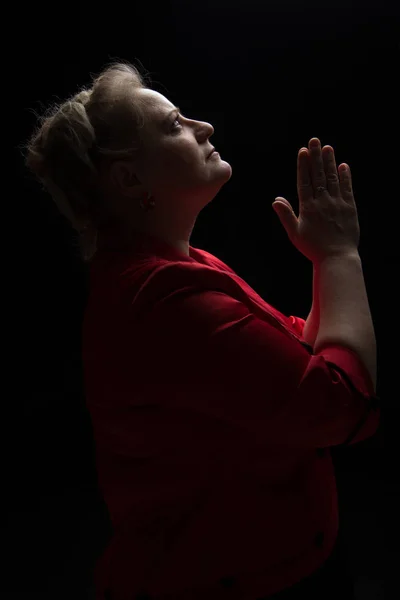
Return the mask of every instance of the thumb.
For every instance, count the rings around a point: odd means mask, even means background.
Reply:
[[[279,218],[281,223],[286,231],[289,238],[292,239],[297,231],[298,220],[290,204],[287,200],[282,197],[277,197],[272,205]]]

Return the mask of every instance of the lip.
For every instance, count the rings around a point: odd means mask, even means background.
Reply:
[[[210,157],[215,150],[215,148],[214,146],[207,157],[207,159],[210,158]]]

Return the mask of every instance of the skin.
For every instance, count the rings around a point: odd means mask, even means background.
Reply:
[[[189,256],[189,242],[198,214],[215,196],[232,175],[232,167],[218,155],[207,158],[213,146],[208,139],[214,134],[214,127],[209,123],[186,118],[177,111],[169,114],[175,107],[165,96],[153,90],[143,89],[138,92],[143,100],[146,117],[144,127],[140,130],[141,150],[134,159],[114,161],[104,174],[103,187],[112,203],[113,218],[108,228],[99,232],[98,246],[116,245],[126,247],[136,231],[147,233],[160,238],[182,252]],[[140,200],[146,198],[149,191],[155,202],[155,209],[146,212],[140,208]]]

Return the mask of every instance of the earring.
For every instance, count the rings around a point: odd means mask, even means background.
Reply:
[[[151,192],[149,192],[148,191],[146,200],[141,199],[140,204],[141,208],[146,212],[150,211],[150,210],[154,209],[155,205],[155,199],[151,197]]]

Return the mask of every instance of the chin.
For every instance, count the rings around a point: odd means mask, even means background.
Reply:
[[[232,174],[232,168],[230,164],[228,162],[221,159],[221,163],[220,168],[221,170],[227,178],[226,180],[228,181],[231,178]]]

